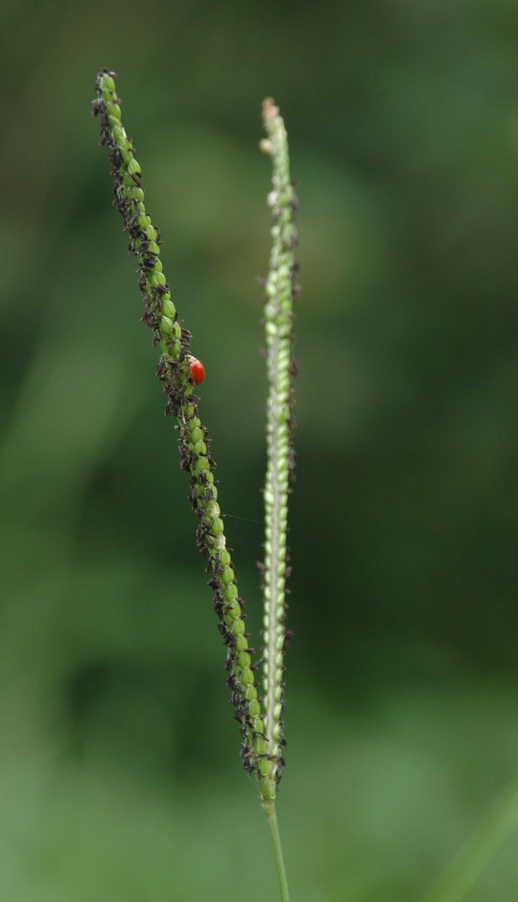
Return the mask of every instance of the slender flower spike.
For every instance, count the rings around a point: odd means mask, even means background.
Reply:
[[[93,103],[93,113],[101,119],[101,144],[109,147],[114,181],[114,203],[123,217],[124,227],[130,237],[129,250],[138,260],[139,286],[144,296],[144,321],[152,330],[154,344],[159,343],[163,351],[156,371],[167,397],[165,414],[176,418],[182,467],[190,476],[190,502],[199,520],[197,539],[200,550],[206,555],[210,586],[214,593],[214,605],[227,654],[228,683],[242,735],[242,752],[246,770],[255,777],[263,800],[275,797],[275,776],[270,767],[262,701],[258,692],[249,644],[242,599],[239,595],[231,556],[227,548],[214,473],[215,463],[211,456],[208,433],[199,416],[198,399],[193,390],[204,378],[204,366],[190,354],[190,333],[181,327],[160,259],[160,236],[145,208],[141,169],[134,155],[134,148],[122,124],[119,98],[116,93],[114,73],[104,68],[98,75],[95,87],[97,96]]]
[[[266,706],[266,725],[268,774],[278,783],[284,766],[283,751],[285,745],[282,715],[284,704],[284,654],[288,635],[285,624],[286,604],[286,581],[289,571],[286,539],[289,484],[293,474],[294,461],[293,440],[293,378],[297,370],[293,353],[293,308],[298,289],[296,274],[298,266],[295,255],[297,234],[294,222],[297,204],[297,198],[290,178],[287,133],[278,108],[270,97],[263,102],[263,120],[268,137],[261,142],[261,149],[272,157],[273,173],[273,189],[268,196],[268,203],[272,210],[272,248],[266,285],[265,324],[269,394],[267,404],[267,469],[264,493],[265,517],[265,558],[262,566],[264,611],[264,651],[263,682]]]

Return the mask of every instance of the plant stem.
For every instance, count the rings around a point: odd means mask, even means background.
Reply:
[[[518,826],[518,779],[515,778],[468,840],[464,847],[447,868],[431,891],[425,898],[425,902],[462,902],[485,868],[509,836]]]
[[[267,805],[263,806],[269,823],[279,883],[281,898],[281,902],[289,902],[289,892],[286,873],[282,851],[281,841],[276,813],[275,803],[272,802]]]

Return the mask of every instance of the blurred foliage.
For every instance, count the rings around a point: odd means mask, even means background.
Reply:
[[[118,72],[125,119],[143,169],[148,204],[163,235],[164,263],[178,306],[209,375],[200,392],[219,467],[222,503],[253,630],[260,628],[255,560],[260,556],[265,381],[260,350],[261,290],[255,280],[267,267],[269,164],[259,152],[261,99],[273,94],[290,130],[293,172],[299,180],[302,291],[298,313],[298,479],[291,510],[292,582],[287,721],[288,765],[278,806],[293,897],[299,901],[390,902],[420,898],[517,769],[517,707],[518,351],[518,8],[509,0],[333,2],[316,9],[269,2],[88,3],[6,1],[3,8],[2,279],[1,559],[3,598],[0,609],[1,729],[0,896],[14,902],[275,899],[276,888],[265,823],[239,763],[237,733],[224,685],[221,648],[170,423],[164,419],[148,332],[139,324],[141,300],[111,197],[108,158],[98,147],[89,108],[96,71],[105,64]],[[504,902],[518,897],[518,870],[510,839],[468,899]]]

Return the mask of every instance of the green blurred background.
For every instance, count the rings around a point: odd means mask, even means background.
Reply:
[[[149,333],[139,322],[142,305],[120,220],[111,204],[109,164],[89,109],[96,72],[105,65],[117,71],[125,125],[135,142],[150,211],[162,231],[164,267],[208,378],[199,391],[218,466],[227,529],[255,636],[260,626],[256,560],[261,556],[265,383],[260,320],[263,294],[254,277],[267,274],[270,161],[259,153],[261,99],[270,94],[280,103],[290,134],[293,176],[300,181],[300,299],[298,307],[297,482],[291,505],[292,589],[289,624],[295,633],[288,664],[287,767],[278,802],[293,899],[299,902],[419,900],[515,773],[518,763],[517,561],[518,497],[518,6],[511,0],[382,0],[311,5],[267,2],[4,2],[2,16],[2,361],[0,691],[0,898],[14,902],[140,902],[151,900],[275,901],[277,891],[266,826],[253,787],[240,767],[238,733],[224,684],[223,655],[171,423],[165,419]],[[518,899],[516,837],[505,844],[468,898],[473,902]]]

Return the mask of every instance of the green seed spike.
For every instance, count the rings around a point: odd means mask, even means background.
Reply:
[[[265,766],[264,716],[254,683],[254,669],[252,665],[242,600],[239,595],[231,556],[226,547],[223,520],[220,515],[214,473],[215,464],[210,454],[210,442],[207,430],[201,423],[189,362],[190,334],[181,327],[160,259],[160,235],[146,211],[141,169],[135,157],[133,146],[121,122],[120,102],[116,93],[114,73],[104,69],[98,74],[93,112],[101,121],[101,144],[109,147],[114,179],[114,204],[119,210],[130,238],[129,249],[138,259],[139,286],[144,296],[145,311],[143,317],[163,351],[156,371],[167,397],[166,414],[176,417],[182,466],[189,473],[191,504],[199,519],[197,534],[198,547],[208,558],[209,584],[214,592],[214,604],[227,652],[228,681],[241,730],[244,767],[255,776],[263,799],[274,797],[275,783]]]

